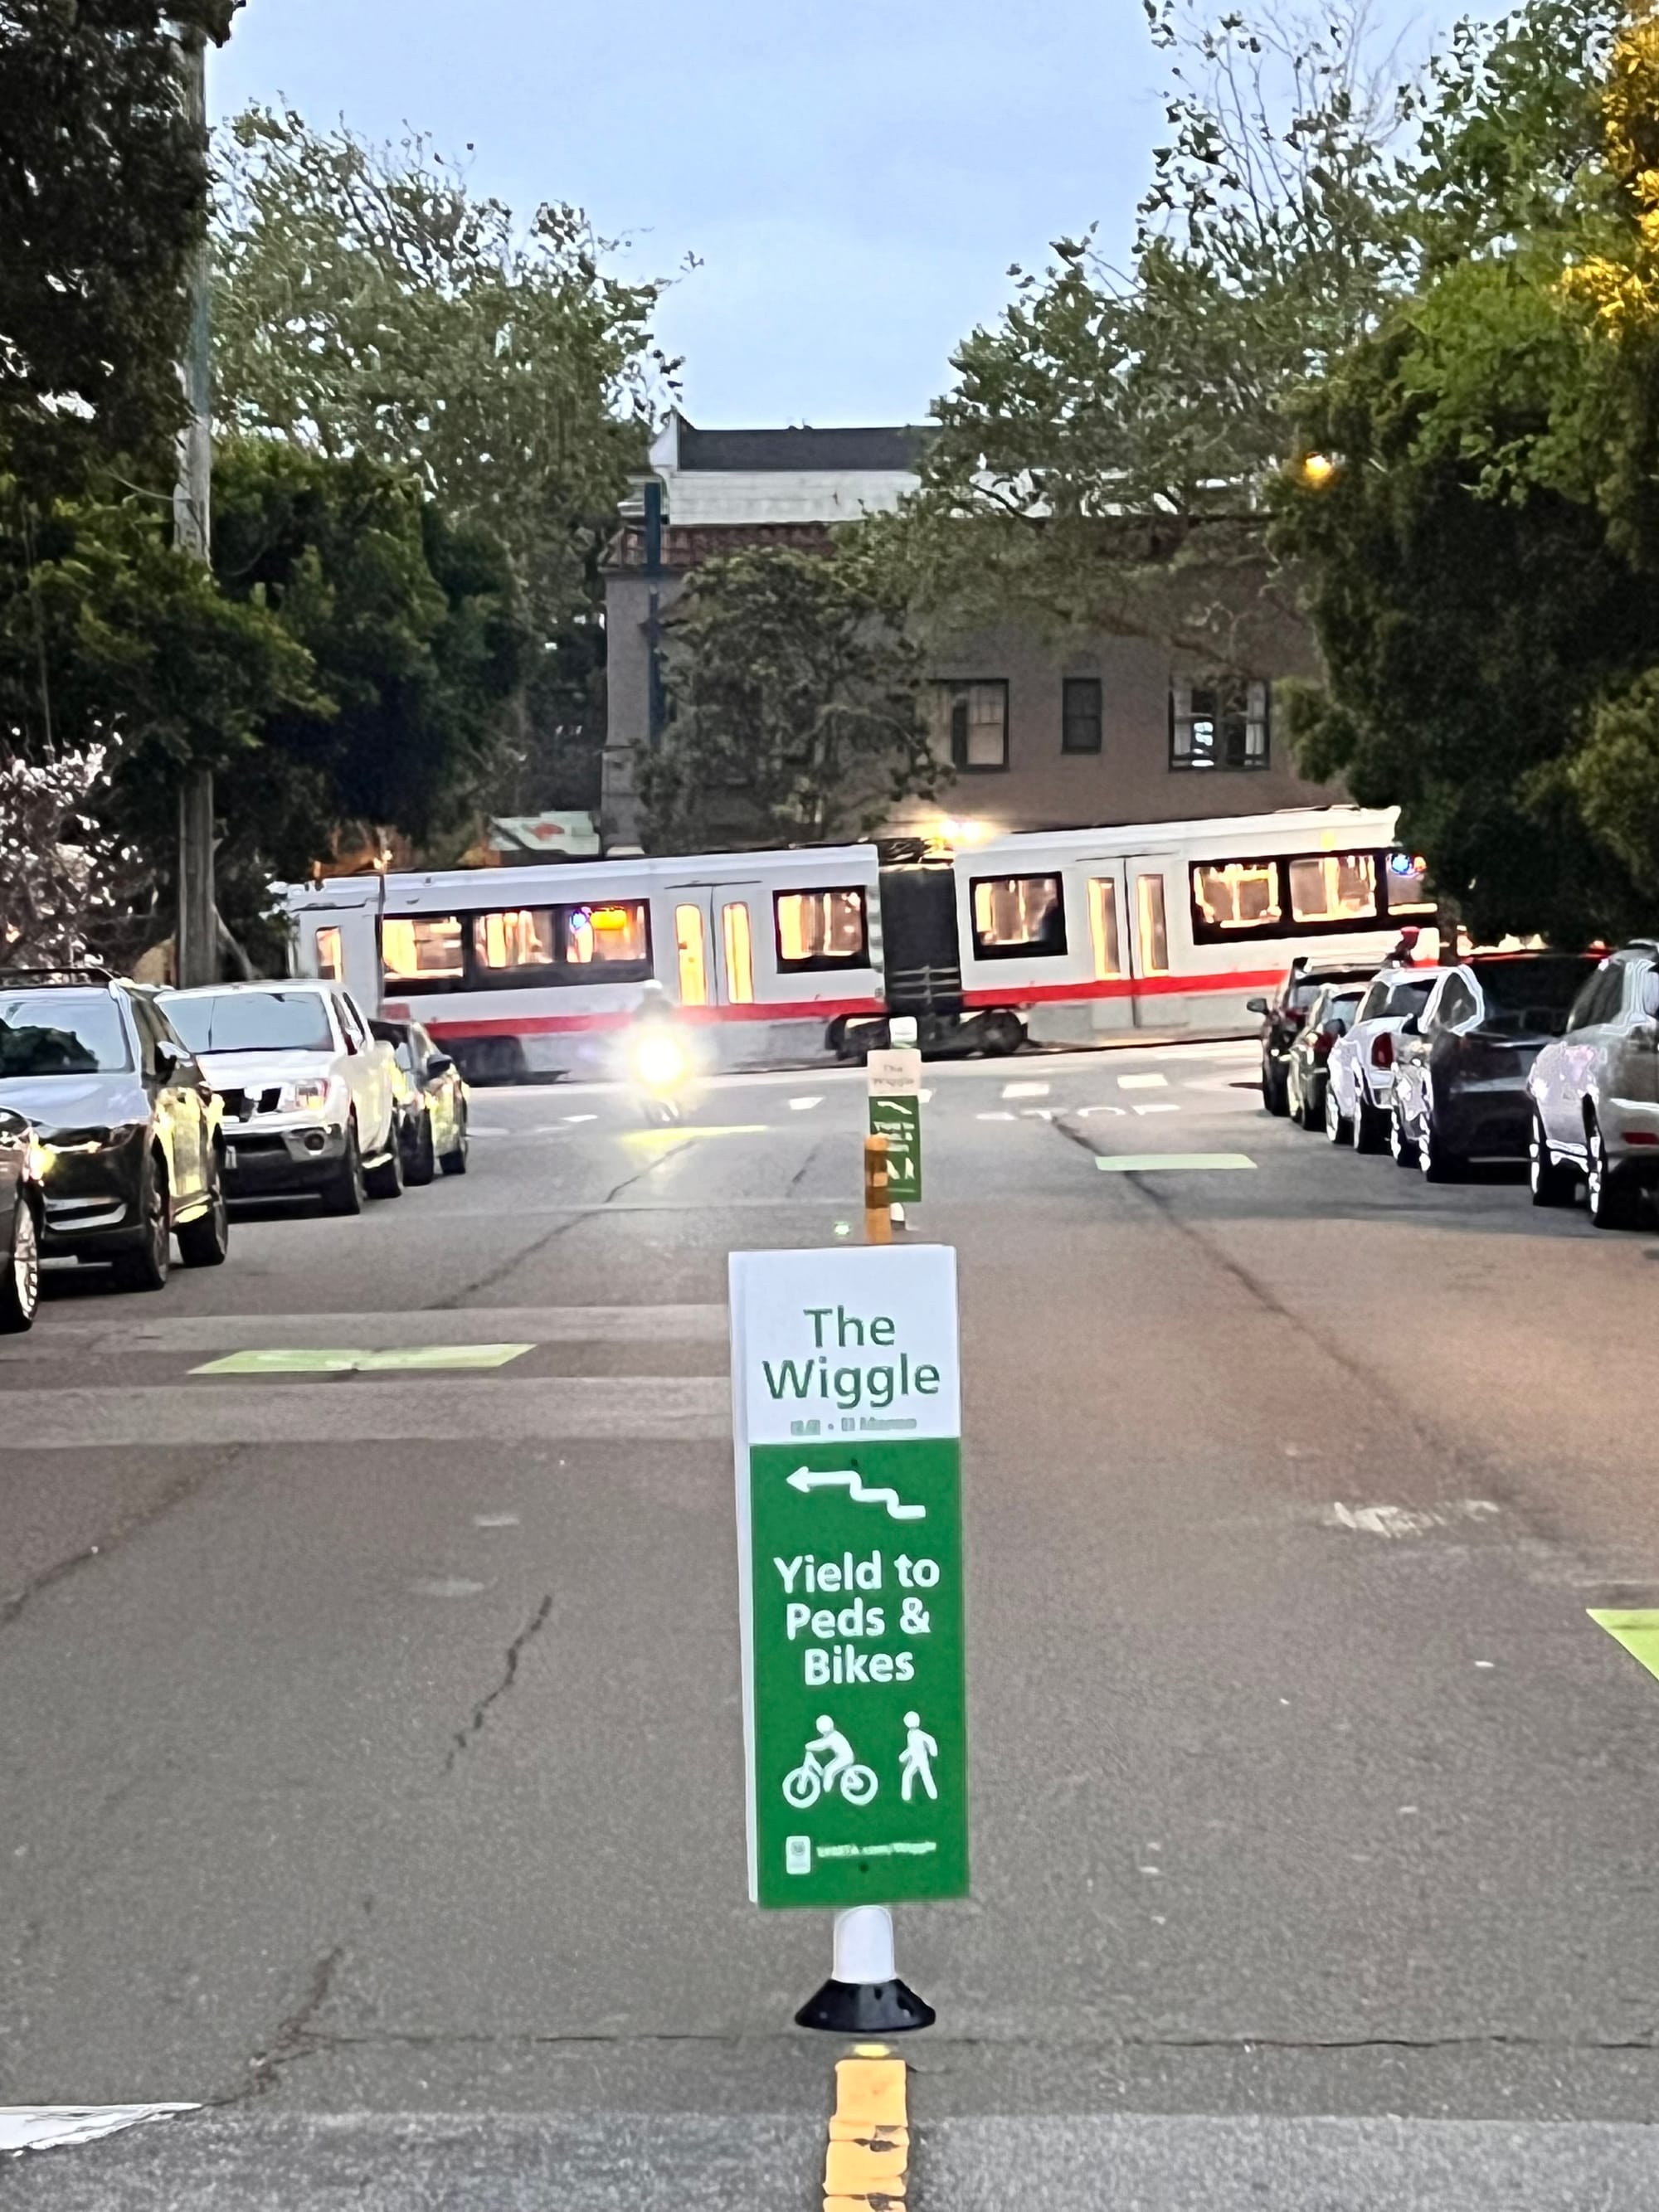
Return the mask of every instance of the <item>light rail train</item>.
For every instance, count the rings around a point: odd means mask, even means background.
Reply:
[[[1012,835],[947,851],[912,841],[685,857],[618,859],[497,869],[361,875],[283,889],[296,973],[343,981],[379,1013],[422,1021],[475,1082],[610,1072],[614,1044],[653,976],[703,1036],[716,1065],[762,1066],[833,1051],[852,1057],[884,1041],[890,1015],[914,1015],[927,1051],[1011,1053],[1025,1042],[1084,1044],[1115,1031],[1246,1033],[1255,1026],[1245,1001],[1273,988],[1297,954],[1386,955],[1406,927],[1421,927],[1431,949],[1435,908],[1420,861],[1396,847],[1395,811],[1342,805],[1254,816]]]

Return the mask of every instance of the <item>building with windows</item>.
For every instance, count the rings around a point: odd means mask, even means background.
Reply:
[[[929,654],[938,746],[957,772],[941,802],[915,813],[969,817],[1002,832],[1251,813],[1333,801],[1344,794],[1299,776],[1273,725],[1274,679],[1317,672],[1312,637],[1294,611],[1255,596],[1240,629],[1249,665],[1221,667],[1182,656],[1164,638],[1104,630],[1059,644],[1016,623],[933,641]],[[608,847],[638,842],[637,763],[660,738],[665,713],[660,669],[664,626],[689,573],[708,558],[768,544],[828,552],[834,526],[893,507],[916,481],[914,466],[926,432],[903,428],[703,430],[674,414],[653,443],[646,495],[614,542],[606,571],[608,663],[603,827]]]

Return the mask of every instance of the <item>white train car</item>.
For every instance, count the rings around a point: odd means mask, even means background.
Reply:
[[[1255,1024],[1246,1001],[1273,990],[1296,954],[1382,958],[1407,926],[1425,928],[1428,952],[1435,910],[1420,862],[1395,848],[1395,811],[1340,806],[1241,817],[1017,835],[955,851],[872,845],[337,878],[285,891],[297,972],[346,980],[366,1005],[425,1024],[475,1080],[611,1072],[615,1042],[653,976],[702,1031],[714,1066],[767,1065],[881,1042],[890,1014],[915,1015],[927,1048],[1011,1052],[1024,1041],[1082,1043],[1118,1030],[1245,1034]]]
[[[705,1036],[714,1065],[764,1064],[817,1054],[833,1021],[883,1014],[877,851],[871,845],[684,858],[617,860],[531,867],[362,875],[284,890],[296,972],[341,979],[384,1014],[422,1021],[475,1081],[611,1072],[615,1036],[639,1006],[643,982],[655,976]]]
[[[1433,949],[1435,908],[1420,860],[1395,847],[1396,811],[1343,805],[1243,817],[1007,836],[955,856],[954,886],[963,1008],[969,1016],[994,1010],[1042,1042],[1079,1042],[1127,1028],[1244,1032],[1253,1025],[1246,1000],[1273,991],[1297,954],[1382,959],[1407,927],[1422,930],[1424,952]]]

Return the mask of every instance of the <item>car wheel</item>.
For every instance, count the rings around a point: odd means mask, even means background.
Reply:
[[[1397,1097],[1391,1104],[1389,1133],[1389,1147],[1391,1156],[1397,1165],[1407,1168],[1415,1164],[1417,1158],[1417,1146],[1407,1127]]]
[[[1463,1172],[1465,1164],[1460,1157],[1448,1151],[1436,1134],[1431,1112],[1425,1108],[1418,1138],[1417,1164],[1425,1180],[1433,1182],[1443,1182],[1455,1180]]]
[[[436,1171],[436,1158],[432,1127],[430,1109],[421,1116],[419,1131],[405,1158],[404,1165],[405,1182],[410,1186],[423,1187],[431,1183]]]
[[[1283,1072],[1275,1070],[1265,1055],[1262,1063],[1261,1087],[1264,1109],[1268,1114],[1276,1117],[1285,1117],[1289,1112],[1288,1083]]]
[[[1008,1056],[1018,1052],[1027,1040],[1025,1025],[1012,1012],[999,1012],[986,1018],[981,1026],[982,1048],[987,1056]]]
[[[466,1113],[464,1107],[459,1115],[457,1142],[453,1149],[441,1155],[439,1164],[444,1175],[452,1176],[465,1175],[468,1164],[469,1140]]]
[[[1389,1117],[1385,1111],[1371,1104],[1362,1094],[1355,1116],[1353,1142],[1357,1152],[1372,1154],[1383,1151],[1389,1144]]]
[[[1323,1121],[1324,1132],[1329,1143],[1334,1146],[1348,1141],[1351,1134],[1350,1121],[1340,1111],[1334,1084],[1328,1074],[1326,1084]]]
[[[208,1210],[191,1221],[179,1226],[175,1233],[181,1261],[188,1267],[211,1267],[223,1264],[228,1254],[229,1228],[228,1208],[221,1182],[216,1174]]]
[[[1541,1207],[1565,1207],[1574,1202],[1577,1178],[1575,1171],[1553,1161],[1541,1119],[1535,1112],[1531,1123],[1528,1143],[1528,1185],[1533,1205]]]
[[[389,1148],[385,1158],[365,1172],[364,1183],[368,1196],[377,1201],[400,1198],[405,1187],[400,1136],[394,1122],[389,1133]]]
[[[143,1220],[142,1241],[133,1249],[118,1255],[112,1269],[116,1281],[122,1289],[136,1291],[156,1291],[165,1287],[169,1277],[171,1261],[171,1234],[169,1200],[165,1171],[159,1158],[152,1156],[146,1170],[141,1196]]]
[[[40,1275],[38,1232],[33,1211],[27,1200],[21,1194],[16,1197],[8,1263],[0,1277],[0,1334],[21,1334],[32,1327],[39,1304]]]
[[[348,1123],[345,1152],[331,1177],[320,1191],[322,1210],[326,1214],[343,1217],[361,1214],[364,1202],[364,1179],[356,1119]]]
[[[1588,1202],[1590,1218],[1598,1229],[1625,1230],[1635,1224],[1638,1192],[1636,1185],[1617,1171],[1609,1162],[1605,1140],[1598,1123],[1592,1120],[1589,1127]]]

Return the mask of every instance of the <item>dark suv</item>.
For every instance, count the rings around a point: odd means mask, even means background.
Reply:
[[[1283,1116],[1289,1113],[1289,1063],[1291,1052],[1313,1001],[1325,984],[1335,982],[1368,983],[1382,964],[1376,959],[1359,963],[1338,957],[1295,959],[1273,1000],[1255,997],[1247,1001],[1247,1010],[1263,1016],[1261,1036],[1261,1088],[1264,1106],[1270,1114]]]
[[[26,1117],[37,1132],[45,1163],[45,1255],[111,1262],[125,1287],[154,1291],[167,1281],[173,1237],[186,1266],[217,1266],[227,1255],[228,1229],[222,1187],[218,1103],[189,1052],[148,994],[93,969],[0,971],[0,1105]]]

